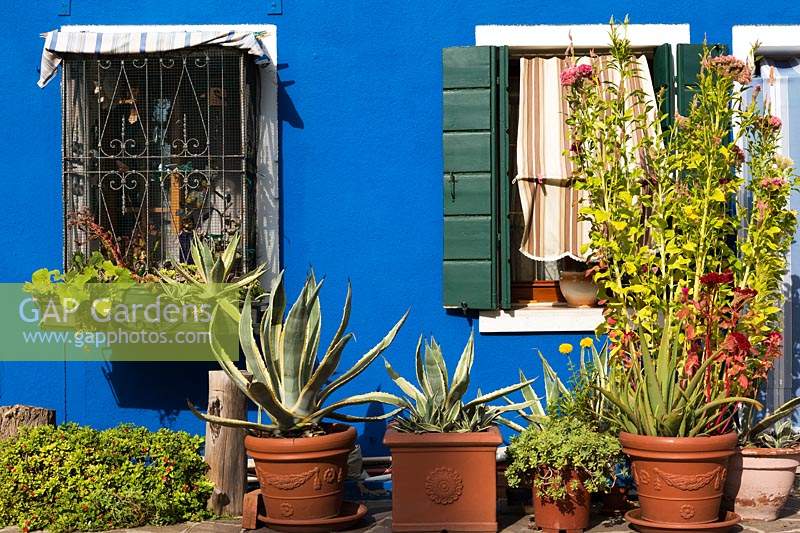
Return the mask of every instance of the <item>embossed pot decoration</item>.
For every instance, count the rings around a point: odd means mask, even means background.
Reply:
[[[392,451],[392,508],[393,532],[420,531],[451,531],[496,532],[496,449],[503,441],[496,426],[482,432],[464,433],[432,433],[418,434],[398,432],[390,427],[385,433],[384,442]]]
[[[735,512],[745,520],[762,520],[771,521],[777,519],[791,492],[795,478],[795,472],[800,464],[800,450],[789,448],[742,448],[731,458],[725,490],[724,502],[727,509]]]
[[[708,437],[655,437],[621,432],[620,437],[624,452],[631,457],[632,471],[637,488],[641,510],[641,519],[655,523],[672,524],[691,524],[710,523],[719,520],[721,503],[730,457],[734,454],[738,435],[734,433]]]
[[[299,438],[264,438],[246,435],[244,443],[247,453],[253,458],[262,496],[268,516],[298,521],[314,519],[332,518],[339,515],[343,497],[343,482],[347,472],[347,459],[356,439],[356,429],[344,424],[333,424],[328,434],[319,436]]]
[[[589,527],[590,515],[590,495],[583,485],[583,479],[573,470],[569,477],[564,476],[567,486],[568,498],[556,501],[540,497],[534,487],[533,492],[534,516],[536,525],[545,533],[562,530],[573,531],[581,531]],[[575,480],[579,484],[577,488],[570,488]]]

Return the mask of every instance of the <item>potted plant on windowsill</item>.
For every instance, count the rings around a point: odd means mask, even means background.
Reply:
[[[739,418],[740,447],[731,459],[725,489],[724,503],[727,508],[737,513],[745,520],[776,520],[791,493],[800,461],[800,433],[793,429],[792,421],[788,419],[800,404],[800,397],[790,400],[779,407],[771,414],[756,422],[752,409],[744,409]]]
[[[597,332],[609,335],[610,376],[602,391],[613,407],[609,415],[621,429],[622,450],[630,456],[641,508],[628,513],[629,520],[651,530],[662,525],[701,528],[736,523],[736,515],[719,516],[720,503],[729,461],[738,440],[732,421],[743,403],[758,406],[755,384],[763,379],[780,351],[780,313],[785,256],[796,228],[796,214],[788,208],[787,198],[795,179],[789,165],[777,153],[781,122],[759,108],[758,98],[744,99],[751,72],[746,64],[730,56],[714,57],[705,49],[693,99],[686,116],[678,116],[664,135],[657,105],[632,85],[640,74],[628,41],[612,23],[609,67],[616,75],[604,82],[596,64],[575,66],[563,73],[577,187],[585,191],[589,204],[580,211],[591,226],[591,256],[598,266],[594,276],[605,304],[605,321]],[[742,188],[752,197],[752,211],[743,205],[730,209]],[[741,169],[746,159],[751,177],[746,183]],[[748,146],[747,157],[739,144]]]
[[[267,309],[260,324],[260,343],[254,339],[250,293],[245,299],[241,312],[224,301],[213,311],[211,343],[213,351],[222,368],[243,393],[259,407],[259,419],[263,412],[272,420],[266,423],[227,419],[200,412],[190,403],[191,411],[209,423],[246,429],[245,449],[254,460],[268,525],[332,527],[342,511],[343,481],[347,471],[347,458],[355,443],[356,429],[346,424],[325,422],[326,418],[342,421],[375,420],[395,415],[396,410],[379,417],[358,417],[339,412],[343,407],[374,402],[398,405],[402,403],[400,398],[382,391],[360,394],[327,403],[331,394],[355,378],[390,345],[408,313],[395,324],[382,340],[342,373],[333,378],[345,347],[354,334],[345,332],[350,314],[351,293],[348,287],[342,318],[332,340],[321,358],[317,357],[320,335],[321,310],[318,296],[322,285],[310,273],[300,294],[284,320],[286,303],[282,272],[273,284]],[[235,364],[233,358],[214,337],[213,323],[220,311],[237,319],[239,340],[251,376],[246,376]],[[199,254],[204,263],[211,263],[211,252]],[[367,511],[362,506],[353,512],[358,519]],[[224,270],[223,265],[214,263],[211,273]]]
[[[547,533],[562,530],[573,532],[581,531],[589,526],[590,510],[590,493],[604,491],[609,488],[614,474],[614,468],[621,458],[619,439],[610,434],[596,432],[590,425],[571,417],[549,419],[542,427],[531,426],[513,439],[508,451],[512,460],[506,471],[510,486],[515,487],[526,479],[533,484],[534,516],[537,526]]]
[[[473,339],[471,335],[457,365],[451,382],[439,345],[433,340],[422,349],[422,336],[417,344],[416,363],[417,386],[402,377],[386,362],[387,373],[406,396],[403,400],[406,413],[395,420],[385,433],[384,442],[392,451],[392,531],[475,531],[496,532],[496,449],[503,441],[495,423],[502,413],[527,407],[530,402],[491,407],[488,402],[501,398],[531,383],[527,381],[484,394],[478,393],[477,397],[465,403],[462,399],[468,387],[474,355]]]

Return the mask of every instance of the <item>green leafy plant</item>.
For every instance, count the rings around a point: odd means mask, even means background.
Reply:
[[[793,426],[792,421],[784,419],[774,424],[771,429],[763,432],[755,437],[756,443],[763,447],[772,448],[794,448],[800,446],[800,432],[796,431]]]
[[[126,425],[102,431],[73,424],[23,429],[18,436],[0,442],[0,526],[18,526],[24,531],[46,529],[53,532],[72,531],[94,531],[203,520],[211,516],[205,506],[214,486],[204,477],[208,467],[199,454],[203,438],[165,429],[152,432],[144,428]]]
[[[342,318],[333,338],[321,358],[317,358],[321,332],[321,312],[319,298],[322,282],[318,283],[312,273],[307,277],[303,289],[284,320],[286,301],[282,271],[272,286],[268,307],[261,321],[259,342],[254,338],[251,297],[248,292],[241,313],[231,306],[225,311],[235,317],[239,326],[239,342],[252,378],[245,376],[215,337],[214,325],[220,306],[212,313],[211,338],[212,349],[222,368],[245,395],[271,418],[269,423],[234,420],[201,413],[190,403],[191,410],[199,417],[209,422],[234,427],[241,427],[255,433],[284,437],[309,436],[323,432],[322,419],[327,417],[347,421],[384,419],[396,414],[397,409],[379,417],[356,417],[339,412],[343,407],[374,402],[381,402],[398,406],[405,405],[399,397],[383,392],[374,392],[351,396],[323,406],[332,393],[355,378],[379,355],[390,345],[407,316],[407,311],[381,341],[367,352],[349,368],[333,380],[345,347],[353,337],[353,333],[345,333],[350,314],[351,290],[348,286]]]
[[[603,344],[599,350],[591,338],[587,337],[581,340],[579,362],[576,367],[569,358],[569,368],[571,375],[568,385],[563,382],[542,352],[538,353],[542,366],[545,393],[544,404],[530,383],[520,389],[525,400],[531,403],[530,408],[517,410],[517,414],[529,425],[542,429],[551,417],[571,417],[582,421],[597,428],[604,427],[608,402],[599,391],[607,383],[608,369],[608,357],[607,344]],[[522,431],[525,427],[503,416],[501,423],[517,431]],[[574,348],[568,343],[562,343],[559,348],[562,355],[568,357]],[[520,383],[529,381],[520,369]]]
[[[800,405],[800,397],[795,397],[775,409],[773,413],[767,415],[757,420],[755,411],[747,405],[741,410],[737,419],[737,426],[740,446],[756,447],[760,446],[771,447],[788,447],[797,443],[800,434],[793,431],[791,420],[788,420]],[[788,444],[779,446],[775,444]]]
[[[425,342],[423,355],[423,336],[419,337],[415,355],[417,386],[401,376],[385,361],[387,373],[398,387],[406,396],[399,405],[407,412],[396,419],[394,427],[400,432],[421,433],[479,432],[488,429],[498,421],[504,412],[523,409],[533,403],[528,401],[501,406],[493,406],[488,404],[530,384],[532,380],[525,381],[484,394],[479,391],[477,397],[465,403],[463,399],[470,382],[470,373],[474,359],[474,338],[472,332],[457,365],[451,382],[441,349],[434,339]]]
[[[568,485],[573,472],[582,479],[585,487],[589,492],[600,492],[611,486],[615,473],[615,468],[621,459],[621,447],[617,438],[609,433],[599,433],[583,422],[570,418],[555,418],[547,421],[541,428],[532,426],[513,438],[508,449],[510,463],[506,470],[506,476],[510,487],[517,487],[531,482],[541,496],[556,501],[563,500],[567,495]],[[573,479],[572,484],[578,483]]]
[[[566,86],[576,187],[585,191],[588,202],[580,211],[591,226],[591,259],[596,262],[594,277],[605,305],[605,322],[597,332],[609,335],[610,373],[603,393],[614,407],[610,415],[624,431],[655,436],[692,436],[730,432],[739,404],[759,405],[753,398],[776,357],[780,355],[780,311],[787,252],[796,228],[796,215],[786,201],[796,181],[791,162],[777,153],[781,122],[758,105],[758,98],[746,98],[752,72],[747,64],[731,56],[714,57],[706,48],[688,116],[677,116],[667,132],[661,132],[661,117],[642,90],[629,90],[630,81],[641,75],[629,42],[612,22],[609,68],[619,80],[600,81],[597,64],[572,67],[561,79]],[[736,204],[737,193],[745,187],[754,207]],[[750,179],[745,181],[743,167],[749,168]]]

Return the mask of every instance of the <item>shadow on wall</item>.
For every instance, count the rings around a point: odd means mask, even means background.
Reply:
[[[119,407],[151,410],[159,413],[160,424],[165,427],[172,427],[179,413],[187,410],[187,399],[197,405],[205,406],[208,399],[208,371],[220,369],[216,362],[111,362],[106,364],[102,370],[105,377],[109,384]]]
[[[283,157],[284,135],[284,124],[299,130],[304,129],[304,123],[286,89],[295,84],[295,80],[284,80],[279,72],[288,68],[288,64],[280,62],[277,66],[278,93],[277,97],[278,103],[278,158],[279,212],[279,237],[282,242],[286,242],[284,222],[285,205],[283,192],[284,180],[285,158]],[[284,267],[284,248],[282,244],[279,248],[280,258],[280,269]]]

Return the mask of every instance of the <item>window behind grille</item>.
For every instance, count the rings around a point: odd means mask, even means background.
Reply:
[[[70,224],[76,213],[88,214],[111,238],[127,266],[140,273],[166,266],[175,261],[190,262],[189,249],[194,232],[208,237],[222,250],[235,232],[240,232],[239,271],[250,269],[255,261],[254,202],[257,77],[252,59],[240,51],[217,47],[174,52],[129,56],[71,56],[64,58],[62,83],[63,115],[63,183],[65,226],[65,267],[97,250],[109,251],[81,225]]]

